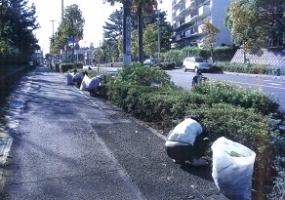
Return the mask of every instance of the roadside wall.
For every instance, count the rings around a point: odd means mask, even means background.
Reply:
[[[246,57],[249,61],[250,64],[266,65],[271,66],[280,67],[284,67],[285,65],[285,50],[280,48],[276,48],[272,49],[261,49],[257,51],[253,51],[249,53],[246,53]],[[242,49],[238,49],[235,54],[231,61],[231,63],[243,63],[243,51]]]
[[[10,92],[10,88],[12,84],[20,79],[22,75],[34,69],[34,66],[24,66],[20,68],[9,74],[2,76],[0,76],[0,100],[4,99],[6,95]]]

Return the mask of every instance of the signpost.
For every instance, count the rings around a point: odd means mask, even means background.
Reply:
[[[76,54],[77,58],[76,62],[78,65],[78,54],[80,47],[78,43],[79,42],[77,42],[74,47],[75,51],[76,49]]]
[[[131,32],[132,28],[131,19],[131,0],[127,0],[123,2],[123,10],[124,8],[123,15],[123,61],[124,65],[129,66],[131,63]]]

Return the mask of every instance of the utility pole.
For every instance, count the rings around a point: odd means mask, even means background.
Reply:
[[[138,12],[139,24],[138,28],[139,42],[139,60],[142,64],[144,59],[143,56],[143,24],[142,9],[142,3],[140,3],[138,7]]]
[[[56,20],[50,20],[51,23],[52,21],[52,36],[54,36],[54,22],[55,24]]]
[[[62,20],[64,16],[64,0],[61,1],[62,13]]]
[[[126,0],[124,1],[123,2],[123,63],[125,66],[129,66],[131,63],[131,33],[132,27],[131,16],[131,12],[132,0]]]
[[[160,61],[160,10],[158,10],[157,6],[156,8],[157,20],[157,24],[158,38],[158,46],[157,44],[158,48],[158,61]]]

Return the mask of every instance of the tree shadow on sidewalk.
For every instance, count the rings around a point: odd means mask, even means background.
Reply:
[[[186,163],[180,166],[180,168],[184,171],[196,176],[198,176],[202,178],[210,181],[214,181],[212,177],[212,169],[211,164],[206,165],[202,166],[194,166],[189,163]]]

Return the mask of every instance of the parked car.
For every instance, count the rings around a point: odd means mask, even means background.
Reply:
[[[212,70],[213,66],[213,65],[205,61],[201,58],[197,57],[188,57],[184,59],[183,63],[183,67],[185,72],[189,70],[195,71],[197,73],[198,70],[203,71],[208,71]]]
[[[154,67],[158,66],[162,67],[162,64],[158,61],[154,59],[147,59],[143,62],[143,66]]]

